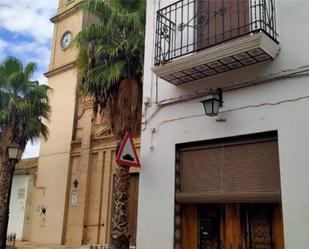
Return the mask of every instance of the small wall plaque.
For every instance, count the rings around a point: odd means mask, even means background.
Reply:
[[[17,198],[24,198],[25,196],[25,189],[23,188],[19,189],[18,188]]]
[[[78,195],[77,190],[72,190],[71,193],[71,206],[77,206],[78,199]]]

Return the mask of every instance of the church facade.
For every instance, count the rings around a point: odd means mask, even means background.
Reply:
[[[91,100],[77,96],[76,89],[78,78],[78,73],[75,67],[75,62],[78,52],[76,48],[71,48],[71,41],[82,28],[91,22],[91,18],[87,14],[80,11],[80,0],[60,0],[56,16],[50,19],[54,25],[53,40],[49,70],[45,75],[48,79],[48,84],[53,90],[51,97],[52,114],[49,126],[49,139],[45,142],[41,141],[40,153],[38,161],[38,170],[33,194],[31,214],[32,218],[31,225],[28,229],[28,241],[34,242],[69,245],[87,245],[106,244],[110,243],[111,219],[114,209],[112,200],[113,196],[113,178],[115,171],[115,151],[117,142],[114,140],[104,115],[95,116],[93,112],[93,104]],[[129,205],[130,213],[130,226],[131,244],[135,246],[135,235],[136,225],[138,184],[139,174],[137,170],[132,170],[131,174],[130,201]],[[139,149],[139,141],[135,140],[135,145]]]

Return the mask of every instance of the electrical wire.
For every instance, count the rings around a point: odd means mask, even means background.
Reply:
[[[225,113],[243,110],[246,109],[255,108],[259,108],[265,106],[273,106],[280,105],[285,103],[301,101],[302,100],[309,99],[309,98],[308,94],[307,96],[304,96],[292,99],[284,100],[273,103],[263,103],[255,105],[248,105],[230,109],[219,112],[222,113],[220,114]],[[176,118],[162,121],[159,123],[158,123],[156,131],[164,124],[172,122],[177,121],[194,118],[200,117],[204,117],[206,115],[204,114],[195,114],[197,115],[193,115]]]
[[[267,83],[283,79],[288,79],[295,78],[304,77],[309,75],[309,64],[301,67],[294,69],[283,70],[283,71],[262,77],[257,77],[253,79],[235,83],[231,83],[229,87],[222,88],[223,92],[228,92],[237,90],[243,88],[251,87],[266,83]],[[156,108],[151,114],[150,116],[143,121],[143,130],[147,129],[147,125],[151,119],[153,119],[162,108],[171,105],[177,104],[195,99],[197,99],[208,95],[211,89],[207,89],[191,94],[183,95],[173,98],[166,99],[156,102]],[[257,107],[265,105],[276,105],[272,103],[263,103],[256,106],[252,105],[238,108],[239,110],[251,107]],[[236,110],[229,110],[223,111],[220,113],[235,111]],[[277,104],[291,101],[289,100],[284,100]],[[300,97],[296,99],[302,99],[307,97]],[[195,117],[195,115],[187,117]],[[203,116],[202,114],[199,116]]]

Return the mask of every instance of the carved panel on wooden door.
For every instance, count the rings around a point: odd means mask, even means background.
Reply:
[[[200,249],[219,249],[220,247],[220,206],[216,205],[212,206],[206,207],[201,207],[200,210],[199,230],[200,234]]]
[[[274,244],[272,232],[273,228],[273,207],[270,205],[255,205],[247,207],[247,226],[248,232],[247,230],[248,236],[248,248],[253,249],[274,249]]]

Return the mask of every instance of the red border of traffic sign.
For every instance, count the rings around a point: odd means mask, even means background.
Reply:
[[[129,132],[126,132],[126,133],[121,143],[119,150],[117,154],[116,159],[117,164],[132,167],[139,167],[141,166],[136,149],[133,143],[132,136]],[[128,141],[130,142],[133,148],[133,152],[136,159],[136,162],[132,162],[120,160],[122,159],[120,158],[125,146]]]

